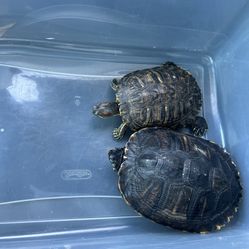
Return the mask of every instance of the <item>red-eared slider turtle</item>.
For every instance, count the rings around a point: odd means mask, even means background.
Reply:
[[[206,232],[214,230],[219,230],[229,222],[237,210],[242,190],[239,180],[239,174],[234,163],[228,153],[223,149],[217,145],[209,141],[196,137],[172,131],[165,128],[155,128],[142,129],[132,135],[124,148],[114,149],[109,152],[109,158],[114,168],[118,171],[119,179],[119,189],[125,201],[133,207],[138,212],[144,216],[158,223],[182,230],[193,232]]]
[[[120,139],[124,134],[127,127],[134,131],[144,127],[161,126],[169,127],[172,129],[183,127],[188,127],[192,129],[195,135],[202,136],[208,127],[204,118],[197,116],[202,104],[201,91],[195,79],[190,73],[171,62],[167,62],[161,66],[142,70],[135,71],[126,75],[119,80],[113,79],[112,87],[116,92],[116,102],[104,102],[93,107],[93,114],[102,117],[109,117],[115,115],[121,115],[122,119],[122,125],[113,131],[113,135],[116,139]]]

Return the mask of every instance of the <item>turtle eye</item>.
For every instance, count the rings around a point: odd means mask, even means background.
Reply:
[[[140,156],[138,160],[138,165],[141,167],[151,168],[155,168],[157,164],[157,160],[156,155],[152,154],[144,154]]]

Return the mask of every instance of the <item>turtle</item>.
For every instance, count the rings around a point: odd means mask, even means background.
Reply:
[[[223,228],[233,217],[238,210],[239,205],[242,195],[242,189],[240,181],[239,172],[229,153],[221,147],[213,142],[195,136],[190,134],[185,134],[162,127],[148,127],[140,130],[131,135],[124,148],[116,148],[109,151],[109,159],[114,169],[118,174],[118,187],[123,199],[141,215],[157,223],[173,228],[184,231],[200,233],[205,233]]]
[[[103,102],[93,107],[93,114],[102,118],[108,117],[116,115],[120,115],[122,119],[121,125],[112,132],[115,139],[120,139],[124,136],[125,132],[128,127],[134,132],[142,128],[158,126],[169,127],[176,130],[183,127],[187,127],[191,129],[195,135],[200,136],[204,135],[208,127],[206,120],[202,117],[198,116],[202,103],[202,98],[201,91],[194,77],[189,72],[172,62],[166,62],[160,66],[136,71],[127,74],[119,80],[113,79],[111,86],[116,94],[116,102]]]

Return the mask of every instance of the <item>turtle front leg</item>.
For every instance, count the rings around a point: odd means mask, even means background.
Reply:
[[[116,148],[114,149],[113,149],[108,152],[108,156],[110,161],[112,165],[114,170],[118,171],[121,165],[124,160],[123,155],[124,157],[124,148]]]
[[[111,85],[112,89],[115,91],[117,91],[119,87],[119,80],[115,79],[113,79]]]
[[[114,129],[113,133],[113,137],[118,140],[119,139],[121,139],[124,135],[127,128],[127,127],[126,123],[122,123],[118,128]]]

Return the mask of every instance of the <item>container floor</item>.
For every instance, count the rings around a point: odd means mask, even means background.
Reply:
[[[166,61],[173,61],[191,72],[197,80],[203,92],[203,106],[202,113],[208,121],[209,129],[206,138],[214,141],[222,146],[226,146],[226,141],[220,116],[217,97],[217,82],[215,66],[211,57],[204,54],[173,51],[154,51],[134,49],[130,51],[125,48],[117,50],[93,51],[88,48],[78,54],[80,59],[69,51],[60,51],[61,57],[56,56],[50,57],[47,49],[43,50],[35,46],[27,51],[23,44],[17,47],[6,46],[0,69],[0,188],[5,190],[0,193],[0,234],[0,240],[10,240],[34,238],[57,236],[58,243],[64,243],[64,236],[74,236],[76,246],[86,234],[84,244],[90,248],[104,243],[112,248],[120,240],[119,248],[126,248],[126,244],[136,244],[135,248],[140,248],[145,244],[154,248],[169,246],[173,248],[189,247],[194,245],[209,249],[211,244],[217,246],[227,244],[226,248],[237,248],[243,239],[243,248],[249,247],[248,234],[240,218],[235,219],[230,226],[220,232],[204,235],[185,233],[155,224],[137,214],[122,200],[117,188],[117,174],[113,172],[106,155],[110,148],[123,146],[128,139],[129,133],[120,141],[114,141],[111,134],[113,129],[119,125],[121,118],[100,119],[92,115],[92,106],[104,100],[113,100],[115,96],[110,84],[114,77],[118,78],[131,71],[161,64]],[[63,61],[63,66],[59,66],[58,60]],[[55,67],[48,67],[47,61]]]

